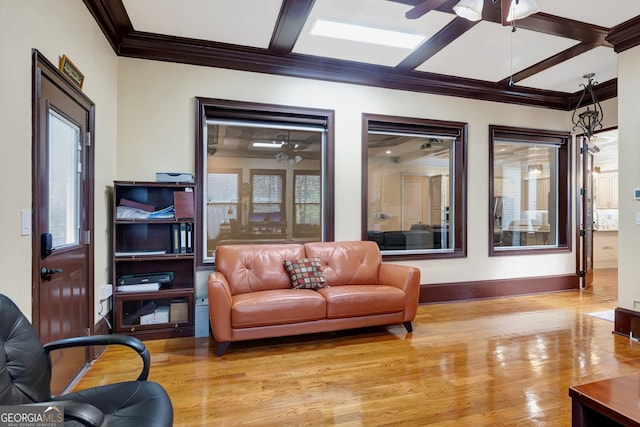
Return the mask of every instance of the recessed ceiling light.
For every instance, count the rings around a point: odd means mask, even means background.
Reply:
[[[353,24],[345,23],[323,19],[317,19],[311,31],[312,35],[328,37],[380,45],[409,49],[413,49],[425,40],[426,36],[376,28]]]
[[[282,142],[252,142],[252,144],[251,144],[253,148],[276,148],[278,149],[282,147],[284,143]]]
[[[386,153],[384,154],[390,154],[393,152],[389,150],[388,150],[384,152]]]

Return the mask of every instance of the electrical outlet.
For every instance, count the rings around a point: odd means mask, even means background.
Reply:
[[[632,299],[632,305],[634,310],[640,310],[640,300],[634,299]]]

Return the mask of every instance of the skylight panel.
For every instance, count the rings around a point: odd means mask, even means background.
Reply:
[[[311,31],[311,35],[327,37],[379,45],[408,49],[413,49],[422,43],[426,38],[426,36],[383,29],[322,19],[317,19]]]

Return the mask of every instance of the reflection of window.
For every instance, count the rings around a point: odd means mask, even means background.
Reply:
[[[215,169],[207,175],[207,185],[206,189],[207,193],[206,216],[209,227],[207,227],[208,239],[213,239],[230,232],[233,225],[237,223],[237,218],[241,215],[240,196],[240,184],[242,177],[242,169]]]
[[[570,223],[568,208],[568,173],[569,167],[568,142],[569,134],[565,132],[556,132],[494,126],[490,126],[490,162],[491,183],[490,198],[493,211],[490,220],[491,254],[496,255],[527,251],[536,251],[568,247]]]
[[[365,134],[363,138],[363,188],[366,195],[363,199],[362,211],[363,235],[365,239],[376,241],[384,256],[397,256],[418,258],[464,256],[465,193],[466,159],[466,124],[411,118],[371,115],[365,114],[363,118]]]
[[[200,207],[197,213],[196,231],[201,238],[196,240],[199,265],[213,262],[217,246],[224,244],[295,242],[333,240],[333,115],[331,111],[197,98],[196,142],[197,186],[196,196]],[[311,176],[300,206],[307,205],[301,212],[294,198],[300,195],[295,188],[298,177]]]
[[[294,231],[294,235],[313,235],[319,229],[321,216],[321,193],[320,176],[318,172],[296,171],[294,174],[294,208],[295,214]]]
[[[284,212],[284,185],[286,170],[251,170],[252,197],[251,198],[251,212],[258,212],[262,213],[275,212]]]

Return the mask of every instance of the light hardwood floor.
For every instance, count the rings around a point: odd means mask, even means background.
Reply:
[[[616,295],[600,294],[601,285],[588,290],[478,301],[419,306],[413,334],[407,334],[401,325],[337,333],[232,343],[223,358],[215,358],[215,342],[207,337],[146,341],[152,356],[151,380],[162,383],[173,400],[176,426],[284,426],[288,425],[393,426],[569,426],[571,421],[571,402],[567,392],[569,386],[640,371],[640,344],[612,333],[614,323],[585,314],[617,307]],[[76,388],[82,388],[119,379],[131,378],[138,366],[123,354],[123,350],[109,349],[93,364]]]

